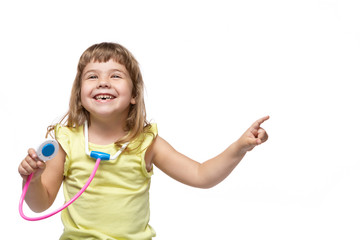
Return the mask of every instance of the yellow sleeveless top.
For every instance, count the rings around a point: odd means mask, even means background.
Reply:
[[[128,145],[128,150],[125,150],[116,160],[102,161],[92,182],[83,194],[72,204],[67,209],[63,210],[61,216],[64,227],[64,231],[60,239],[64,240],[73,239],[82,239],[121,240],[125,239],[148,240],[155,236],[155,232],[149,224],[150,211],[149,206],[149,192],[151,176],[154,172],[147,172],[144,158],[147,149],[151,144],[154,138],[157,134],[157,128],[156,124],[152,124],[148,129],[148,133],[143,134]],[[57,125],[55,129],[55,134],[56,138],[66,153],[66,160],[64,166],[64,173],[63,190],[66,203],[82,188],[88,179],[95,165],[95,160],[86,155],[83,127],[73,128],[64,127]],[[114,155],[118,150],[115,144],[105,145],[96,145],[89,142],[89,147],[90,151],[100,151]]]

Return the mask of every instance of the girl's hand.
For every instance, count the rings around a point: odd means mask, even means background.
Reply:
[[[31,147],[28,151],[28,155],[25,158],[20,164],[18,170],[22,178],[26,181],[28,176],[33,173],[34,173],[32,180],[33,181],[37,180],[41,175],[45,169],[46,165],[44,162],[39,159],[37,155],[35,150]]]
[[[268,137],[267,133],[264,129],[260,127],[262,123],[269,119],[269,115],[265,117],[261,118],[251,125],[251,127],[242,135],[238,141],[239,144],[242,152],[244,152],[251,151],[254,147],[263,143],[267,141]]]

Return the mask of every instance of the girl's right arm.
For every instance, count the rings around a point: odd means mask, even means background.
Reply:
[[[28,150],[28,154],[25,158],[20,164],[18,170],[23,179],[23,186],[24,186],[28,177],[32,173],[34,173],[33,177],[31,181],[26,195],[25,200],[29,207],[35,212],[40,212],[44,211],[50,207],[54,201],[61,185],[63,180],[63,176],[65,157],[66,156],[65,152],[59,144],[59,150],[56,156],[52,159],[46,162],[40,161],[38,157],[35,150],[31,148]]]

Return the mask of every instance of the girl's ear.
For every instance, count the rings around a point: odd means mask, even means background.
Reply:
[[[136,104],[136,103],[135,96],[133,99],[132,97],[130,103],[134,105]]]

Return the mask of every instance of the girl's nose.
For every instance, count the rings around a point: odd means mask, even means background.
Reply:
[[[111,86],[110,82],[107,80],[102,78],[100,79],[99,79],[98,83],[97,88],[110,88]]]

